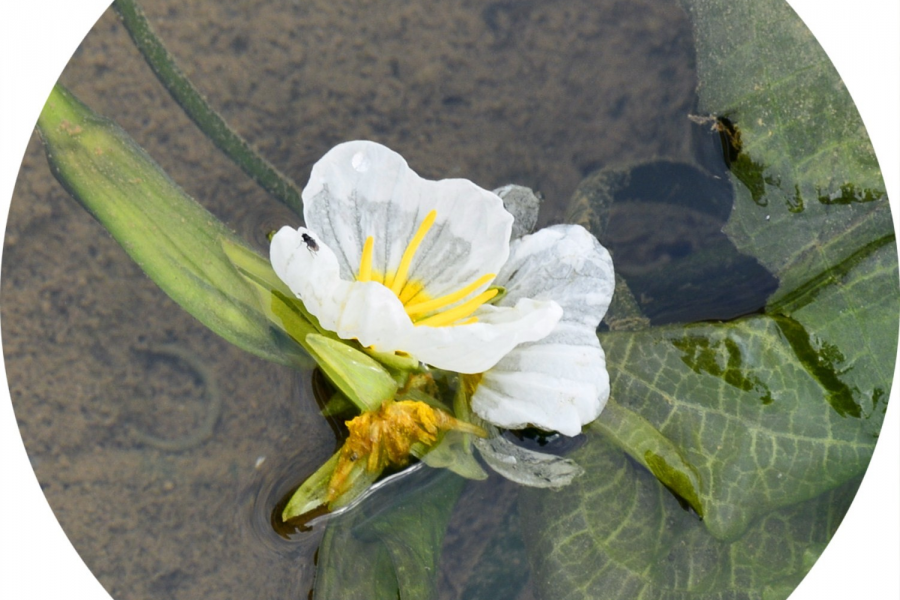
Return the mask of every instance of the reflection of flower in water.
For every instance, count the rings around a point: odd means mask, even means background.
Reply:
[[[510,250],[512,219],[498,196],[462,179],[427,181],[415,174],[398,154],[376,143],[357,141],[336,146],[315,165],[303,196],[307,229],[282,228],[272,239],[271,258],[274,270],[326,329],[379,351],[406,353],[433,367],[468,374],[475,413],[504,428],[532,425],[573,435],[600,413],[609,391],[605,360],[594,332],[612,297],[613,275],[610,256],[588,232],[577,226],[557,226],[516,241]]]

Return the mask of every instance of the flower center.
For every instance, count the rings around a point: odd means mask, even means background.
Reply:
[[[427,293],[424,285],[421,281],[408,279],[409,270],[415,254],[435,221],[437,214],[436,210],[432,210],[426,216],[405,250],[396,271],[382,274],[372,269],[374,238],[369,235],[364,243],[357,280],[361,282],[375,281],[389,288],[403,304],[406,312],[415,325],[436,327],[452,325],[464,325],[477,322],[478,318],[472,315],[479,307],[497,295],[499,289],[489,289],[460,303],[480,287],[494,278],[497,274],[486,274],[456,291],[436,298],[431,298]]]

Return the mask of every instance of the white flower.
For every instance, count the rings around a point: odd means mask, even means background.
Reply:
[[[560,225],[541,230],[513,242],[509,259],[498,275],[496,284],[507,287],[507,294],[498,304],[503,305],[515,303],[525,295],[537,300],[553,300],[563,307],[563,317],[550,334],[538,341],[519,345],[482,376],[472,398],[472,409],[482,418],[501,427],[513,429],[531,425],[573,436],[581,432],[581,427],[597,418],[609,397],[609,381],[604,354],[595,331],[610,304],[615,284],[611,256],[588,231],[578,225]]]
[[[534,300],[520,293],[516,301],[499,306],[486,305],[498,292],[489,288],[509,256],[509,241],[513,217],[505,210],[499,197],[462,178],[428,182],[414,173],[400,155],[374,142],[356,141],[342,144],[329,151],[313,168],[309,183],[303,192],[305,228],[283,228],[273,237],[269,256],[275,271],[326,329],[382,352],[405,352],[434,367],[469,374],[485,372],[519,344],[537,341],[549,334],[563,314],[560,305],[550,299]]]
[[[357,140],[336,146],[315,165],[303,194],[306,228],[282,228],[273,238],[270,251],[273,269],[325,328],[383,352],[403,352],[437,368],[473,375],[472,409],[484,419],[501,427],[516,428],[532,425],[572,436],[599,415],[609,395],[609,380],[596,329],[611,300],[615,280],[610,255],[592,235],[578,225],[554,226],[509,243],[513,219],[498,196],[462,179],[427,181],[412,171],[402,157],[381,145]],[[487,304],[498,293],[494,285],[505,288],[507,293],[495,305]]]

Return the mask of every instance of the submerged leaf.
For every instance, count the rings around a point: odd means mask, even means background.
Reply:
[[[823,550],[846,510],[872,454],[883,420],[895,362],[900,311],[896,249],[890,214],[871,147],[848,95],[812,36],[781,0],[737,4],[710,0],[685,0],[696,25],[701,111],[733,120],[741,144],[730,171],[736,202],[725,230],[740,250],[756,258],[780,280],[763,314],[727,322],[601,333],[608,360],[613,402],[588,430],[589,442],[570,457],[585,468],[586,475],[556,493],[526,490],[525,531],[540,598],[772,599],[786,598]],[[681,508],[690,504],[703,518]]]
[[[295,364],[302,352],[288,339],[275,333],[253,292],[232,264],[222,247],[223,240],[254,255],[233,232],[179,188],[145,152],[121,129],[111,121],[95,114],[58,84],[53,90],[39,118],[38,126],[54,176],[112,235],[150,278],[178,304],[223,338],[258,356],[285,364]]]
[[[623,407],[610,399],[602,416],[590,425],[591,429],[598,432],[627,452],[630,456],[652,472],[662,483],[671,489],[687,502],[699,515],[703,517],[703,506],[699,496],[700,488],[700,477],[696,470],[684,457],[676,445],[662,434],[649,422],[638,414]]]
[[[678,469],[687,477],[697,476],[697,492],[706,527],[719,539],[734,539],[740,536],[753,519],[776,508],[811,498],[862,473],[869,461],[884,414],[884,405],[873,405],[871,401],[885,383],[873,379],[849,396],[859,412],[851,418],[839,403],[847,400],[842,396],[836,399],[830,382],[808,369],[774,319],[762,316],[731,323],[659,328],[636,333],[612,333],[603,335],[603,346],[609,349],[613,395],[625,409],[640,415],[651,427],[621,427],[616,421],[604,422],[604,414],[592,428],[611,428],[634,449],[629,451],[639,459],[656,445],[663,449],[655,453],[672,466],[682,456],[687,468]],[[696,501],[676,483],[662,479],[692,504]],[[655,472],[662,463],[640,460]]]
[[[652,475],[626,458],[619,449],[597,435],[572,455],[586,470],[586,475],[559,491],[527,490],[520,500],[524,536],[529,547],[541,549],[531,554],[534,571],[535,596],[540,600],[631,600],[639,598],[670,600],[774,600],[786,598],[812,565],[836,529],[858,486],[857,479],[805,502],[773,511],[753,523],[740,539],[729,543],[712,537],[695,515],[684,510],[670,493]]]
[[[465,480],[445,470],[437,471],[425,468],[377,492],[346,514],[329,522],[325,537],[320,547],[314,596],[315,600],[369,600],[373,599],[430,600],[437,597],[436,580],[441,547],[447,524]]]

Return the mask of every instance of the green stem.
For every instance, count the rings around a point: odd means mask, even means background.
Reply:
[[[298,186],[260,155],[250,144],[231,128],[183,73],[151,27],[145,15],[135,0],[116,0],[113,4],[131,38],[157,77],[175,100],[208,138],[247,174],[263,188],[298,214],[302,216],[302,202]]]

